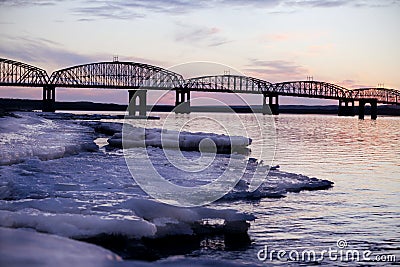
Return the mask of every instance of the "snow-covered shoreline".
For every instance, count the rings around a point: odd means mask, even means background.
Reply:
[[[243,246],[250,240],[247,231],[254,216],[231,209],[220,209],[217,203],[211,206],[195,208],[178,208],[159,203],[149,198],[134,181],[130,175],[120,149],[108,151],[101,149],[82,149],[82,144],[88,144],[93,148],[93,140],[98,137],[108,138],[121,132],[122,128],[118,123],[64,120],[62,115],[52,119],[40,117],[32,113],[21,113],[19,118],[1,118],[0,134],[2,138],[0,160],[3,164],[0,168],[0,226],[10,228],[26,228],[45,233],[92,242],[103,245],[105,241],[134,243],[132,254],[122,256],[129,258],[139,257],[133,253],[140,245],[145,251],[150,240],[171,240],[178,237],[190,237],[188,242],[200,243],[201,239],[205,237],[235,235]],[[219,201],[253,200],[268,197],[283,197],[289,192],[297,192],[304,190],[325,189],[332,186],[331,182],[276,170],[271,172],[266,181],[254,192],[248,191],[248,181],[245,176],[232,191]],[[202,173],[184,176],[178,174],[165,161],[159,147],[149,147],[149,152],[155,160],[154,164],[173,182],[180,184],[198,185],[210,182],[229,157],[218,154],[214,168]],[[258,163],[250,160],[245,174],[249,177]],[[32,147],[52,156],[43,157],[36,153],[23,153],[19,151],[35,151]],[[198,152],[187,151],[185,155],[189,157],[198,157]],[[155,259],[167,256],[161,253]],[[64,152],[54,153],[54,148]],[[71,150],[71,146],[81,149]]]
[[[30,158],[38,158],[41,160],[49,160],[77,154],[86,151],[97,151],[98,147],[93,141],[92,137],[94,130],[88,127],[76,124],[68,124],[53,120],[46,119],[39,116],[34,115],[34,113],[22,113],[22,112],[12,117],[6,117],[0,118],[0,165],[7,165],[19,163]]]

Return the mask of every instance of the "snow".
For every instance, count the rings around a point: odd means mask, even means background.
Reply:
[[[74,155],[83,151],[95,151],[99,148],[94,144],[90,134],[94,132],[92,128],[87,127],[75,124],[66,124],[61,122],[49,120],[35,115],[34,113],[19,113],[16,115],[20,118],[8,117],[0,118],[0,165],[8,165],[18,163],[30,158],[36,157],[42,160],[49,160],[59,158],[70,155]]]
[[[189,258],[185,258],[177,256],[173,257],[171,257],[167,259],[158,261],[156,264],[152,265],[153,266],[186,266],[211,267],[215,266],[224,267],[236,267],[243,266],[241,267],[250,266],[249,264],[236,263],[231,261],[227,261],[215,259],[203,259]],[[252,264],[251,266],[264,266],[262,265],[258,265]]]
[[[122,260],[119,256],[103,248],[87,243],[81,242],[58,236],[34,232],[23,229],[10,229],[0,227],[0,265],[9,267],[16,266],[55,266],[59,267],[80,266],[111,266]]]
[[[82,203],[87,207],[88,203],[76,202],[70,199],[65,200],[61,198],[56,199],[52,198],[40,200],[28,200],[12,203],[4,201],[0,202],[0,226],[14,228],[30,228],[42,232],[73,238],[89,238],[104,235],[119,235],[135,239],[146,237],[158,238],[167,235],[194,235],[198,223],[208,219],[219,219],[225,222],[242,222],[254,220],[254,216],[240,213],[234,210],[227,209],[223,210],[216,210],[208,208],[185,209],[167,205],[147,199],[132,198],[104,209],[93,207],[83,210]]]
[[[194,133],[182,131],[179,132],[171,130],[152,128],[146,129],[138,127],[133,127],[128,124],[124,124],[123,128],[123,132],[116,132],[107,142],[112,146],[118,148],[129,148],[149,146],[168,149],[180,149],[186,151],[199,151],[225,153],[230,153],[233,151],[241,151],[251,144],[252,139],[240,136],[229,136],[210,133],[198,132]],[[106,129],[108,125],[104,125],[100,128]],[[103,130],[109,132],[111,131]]]
[[[84,242],[82,242],[59,236],[35,232],[27,229],[13,229],[0,227],[0,266],[15,267],[23,267],[27,266],[34,267],[50,266],[65,267],[74,266],[95,267],[99,266],[120,267],[140,266],[147,267],[192,266],[197,267],[214,266],[229,267],[248,266],[238,263],[234,263],[222,260],[211,259],[184,258],[179,256],[171,257],[156,262],[124,261],[117,254],[98,246]]]
[[[117,256],[106,250],[82,242],[74,241],[67,238],[89,239],[101,236],[122,236],[135,242],[144,237],[156,239],[162,237],[178,235],[199,235],[202,231],[203,222],[216,221],[220,227],[207,230],[228,233],[246,233],[249,227],[248,222],[255,220],[254,216],[232,209],[222,209],[215,204],[206,207],[180,208],[163,204],[151,199],[134,181],[126,164],[123,151],[119,149],[108,151],[97,149],[93,142],[95,131],[114,136],[109,141],[114,142],[117,147],[122,144],[121,124],[98,122],[77,122],[58,119],[64,115],[59,115],[55,121],[29,113],[19,113],[19,118],[0,118],[0,166],[0,199],[0,226],[9,228],[0,228],[1,266],[10,266],[12,262],[17,266],[51,265],[63,266],[76,264],[80,266],[100,266],[105,260],[109,266],[148,266],[207,266],[237,266],[217,260],[202,261],[172,258],[155,263],[115,262]],[[147,156],[151,158],[153,166],[170,182],[184,186],[194,187],[210,183],[227,168],[231,154],[212,155],[212,163],[200,171],[182,171],[169,163],[171,159],[185,157],[186,161],[179,161],[183,170],[189,170],[199,164],[196,160],[208,153],[195,151],[207,141],[223,150],[233,145],[242,148],[252,143],[250,139],[203,133],[182,133],[176,140],[177,132],[154,129],[131,128],[137,133],[128,136],[128,142],[145,143]],[[289,193],[304,190],[326,189],[332,186],[332,182],[272,169],[257,191],[250,191],[252,176],[261,163],[251,158],[245,165],[244,173],[234,189],[219,200],[227,202],[257,199],[267,197],[282,197]],[[167,157],[161,148],[163,137],[171,144],[179,139],[179,145],[191,151],[170,150]],[[143,174],[142,154],[129,153],[135,157],[138,167],[137,174]],[[70,257],[71,261],[65,261],[63,257]],[[135,152],[134,146],[130,151]],[[38,246],[27,245],[34,243]]]
[[[96,236],[103,234],[114,235],[122,235],[131,238],[140,238],[144,236],[153,236],[156,232],[156,227],[140,218],[131,216],[130,218],[102,218],[101,216],[93,215],[69,214],[63,214],[39,213],[33,210],[11,212],[2,210],[0,213],[0,226],[14,228],[31,228],[38,231],[73,238],[86,238]]]
[[[113,201],[127,200],[129,197],[146,198],[145,194],[132,178],[124,160],[122,150],[116,150],[109,152],[103,151],[77,154],[72,157],[63,157],[56,160],[43,161],[35,157],[28,159],[21,163],[8,166],[3,166],[0,170],[0,199],[15,200],[28,198],[41,199],[51,197],[58,197],[71,198],[88,201],[96,197],[96,204],[103,204]],[[135,152],[135,148],[130,149],[138,168],[136,173],[143,173],[147,171],[139,169],[145,166],[141,162],[149,156],[155,169],[163,175],[165,179],[179,185],[191,187],[203,185],[210,183],[226,169],[230,160],[230,156],[222,154],[212,155],[212,163],[200,171],[191,172],[193,168],[203,167],[197,159],[207,153],[172,150],[166,156],[162,149],[148,146],[145,156]],[[281,197],[290,192],[297,192],[303,190],[325,189],[332,186],[331,182],[301,175],[275,170],[271,170],[265,180],[257,190],[250,192],[249,187],[253,175],[259,165],[255,159],[250,159],[243,176],[238,185],[221,200],[230,201],[244,199],[259,199],[265,197]],[[85,126],[81,126],[69,121],[56,121],[59,126],[65,129],[77,127],[79,134],[79,140],[72,139],[69,141],[80,145],[81,140],[93,140],[93,132]],[[41,126],[44,122],[52,125],[48,120],[29,114],[23,114],[24,121],[31,119],[30,125],[35,128],[35,124]],[[26,146],[27,138],[20,133],[12,138],[21,145],[17,150],[23,150]],[[2,141],[0,155],[0,160],[4,160],[4,151],[11,151],[15,149],[9,144]],[[7,118],[6,122],[15,128],[22,127],[19,123],[21,119]],[[43,146],[50,148],[54,146],[53,141],[57,144],[59,140],[55,137],[49,139]],[[36,130],[34,135],[36,144],[44,143]],[[171,165],[170,161],[179,163],[179,169]],[[95,122],[96,128],[105,123]],[[9,129],[0,133],[7,136],[6,132],[10,133]],[[107,123],[107,128],[113,128],[112,124]],[[180,160],[183,154],[186,160]],[[67,141],[71,135],[66,134]],[[71,130],[75,137],[77,133]]]
[[[210,219],[218,219],[224,222],[225,225],[232,222],[237,222],[239,228],[242,224],[240,222],[252,221],[256,218],[252,215],[240,213],[235,210],[231,209],[217,210],[203,207],[193,208],[181,208],[157,202],[144,199],[130,199],[120,204],[119,207],[133,210],[136,215],[145,219],[153,223],[157,228],[156,237],[162,237],[168,235],[193,235],[198,229],[198,222],[204,222]],[[239,230],[231,228],[231,232],[236,232]],[[248,229],[242,229],[242,233],[246,233]]]
[[[298,192],[306,190],[322,190],[331,188],[334,185],[331,181],[314,178],[299,174],[290,173],[279,171],[272,167],[268,175],[263,183],[254,191],[249,191],[249,180],[245,178],[254,171],[253,167],[248,168],[244,178],[238,182],[234,189],[224,196],[222,200],[226,201],[243,200],[255,200],[265,198],[275,198],[284,197],[289,192]]]
[[[143,236],[156,237],[178,234],[196,234],[196,222],[212,219],[219,219],[224,222],[247,221],[255,220],[253,216],[241,213],[234,210],[218,210],[204,207],[188,209],[170,206],[149,199],[134,182],[121,157],[110,155],[106,157],[99,152],[94,153],[83,153],[73,157],[62,158],[51,161],[30,160],[23,163],[2,168],[0,173],[3,185],[1,198],[10,200],[0,200],[0,225],[5,227],[32,228],[38,231],[76,238],[93,237],[103,234],[112,235],[118,234],[130,238],[139,238]],[[226,195],[221,201],[233,201],[253,199],[259,199],[265,197],[282,197],[288,192],[327,186],[332,186],[330,182],[295,174],[286,173],[281,171],[271,171],[265,182],[254,192],[248,191],[248,182],[246,178],[254,170],[255,162],[248,166],[244,179],[240,180],[235,189]],[[212,169],[199,174],[194,172],[191,177],[181,175],[173,170],[171,166],[165,165],[160,154],[156,163],[163,172],[171,174],[170,178],[177,183],[196,185],[208,182],[228,158],[223,156],[217,157],[218,164]],[[112,167],[100,172],[99,170],[107,161]],[[151,153],[161,153],[159,149],[153,148]],[[83,168],[73,168],[77,165]]]

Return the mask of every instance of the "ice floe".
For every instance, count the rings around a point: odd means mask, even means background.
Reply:
[[[219,210],[204,207],[192,209],[174,207],[146,199],[133,198],[114,205],[110,205],[103,211],[86,203],[87,210],[82,209],[82,203],[76,202],[69,199],[65,200],[61,198],[59,199],[34,200],[12,203],[0,201],[0,226],[14,228],[30,228],[42,232],[74,238],[88,238],[100,235],[118,235],[136,239],[143,237],[150,237],[157,238],[170,235],[193,235],[202,229],[199,224],[209,219],[218,219],[222,222],[221,227],[229,224],[229,231],[247,233],[246,221],[255,220],[254,216],[241,213],[231,209]]]
[[[247,151],[246,148],[250,145],[252,141],[250,138],[239,136],[232,136],[220,135],[212,133],[196,132],[196,133],[181,131],[180,132],[166,129],[146,129],[138,127],[134,127],[125,124],[123,128],[123,132],[115,132],[112,137],[107,140],[110,146],[118,148],[129,148],[149,146],[154,147],[168,149],[179,149],[185,151],[198,151],[224,153],[230,153],[236,151]],[[104,131],[112,132],[112,128],[104,124],[96,125],[96,127]]]

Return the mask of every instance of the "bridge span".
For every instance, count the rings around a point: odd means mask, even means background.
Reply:
[[[371,106],[371,119],[377,119],[377,104],[393,104],[400,105],[400,90],[384,88],[369,88],[349,89],[331,83],[320,81],[293,81],[274,83],[252,77],[236,75],[212,75],[186,79],[180,74],[155,66],[141,63],[117,61],[93,63],[69,67],[55,71],[49,76],[46,71],[37,67],[24,63],[8,59],[0,58],[0,86],[25,87],[43,87],[43,111],[55,112],[55,95],[57,87],[68,88],[99,88],[124,89],[129,91],[129,102],[134,103],[130,107],[129,114],[134,116],[138,113],[141,117],[146,115],[146,100],[147,90],[174,90],[176,94],[175,106],[177,107],[176,112],[190,112],[190,93],[195,91],[202,92],[212,92],[258,94],[262,95],[263,113],[279,114],[279,96],[288,96],[327,99],[335,99],[339,101],[339,116],[355,116],[354,105],[356,100],[359,104],[359,118],[364,119],[364,107],[368,102]]]

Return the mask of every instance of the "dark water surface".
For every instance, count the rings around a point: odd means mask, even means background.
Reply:
[[[319,252],[330,248],[344,251],[358,249],[361,256],[365,250],[370,250],[372,254],[368,257],[374,260],[376,255],[395,255],[397,263],[400,259],[400,118],[380,117],[375,121],[324,115],[280,115],[273,118],[275,122],[277,142],[274,164],[279,164],[282,170],[333,181],[335,185],[331,190],[290,193],[283,199],[266,199],[256,202],[217,203],[211,205],[232,207],[240,210],[254,213],[258,219],[252,223],[250,233],[253,243],[250,247],[242,251],[227,251],[222,248],[210,249],[209,247],[192,253],[189,257],[212,257],[266,265],[271,264],[299,264],[287,261],[288,255],[281,261],[268,259],[263,262],[257,258],[257,252],[267,244],[269,250],[296,250],[301,253],[305,248]],[[223,124],[238,125],[238,135],[242,131],[235,115],[223,114],[203,114]],[[204,122],[186,125],[184,129],[192,131],[219,131],[215,125]],[[252,150],[257,153],[262,142],[258,133],[249,131],[249,135],[253,140]],[[333,260],[326,254],[321,265],[345,265],[349,263]],[[167,115],[159,113],[161,120],[146,123],[148,127],[161,127]],[[242,123],[254,124],[252,116],[247,114],[239,114]],[[259,115],[259,122],[270,130],[270,119]],[[175,115],[176,120],[189,120],[193,115]],[[347,246],[342,248],[337,246],[337,240],[347,241]],[[144,125],[144,121],[137,124]]]

